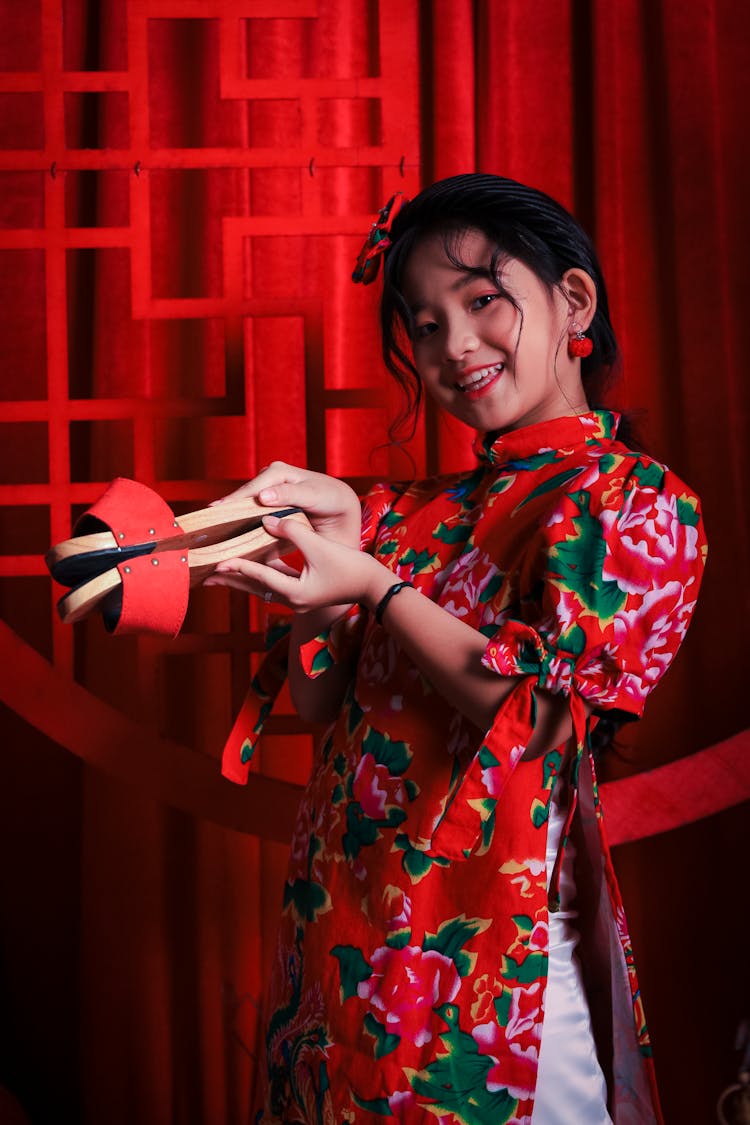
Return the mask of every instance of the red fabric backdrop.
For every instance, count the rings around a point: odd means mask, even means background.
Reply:
[[[0,447],[0,639],[4,662],[0,825],[3,1003],[0,1012],[0,1077],[35,1125],[246,1121],[257,1009],[272,947],[295,783],[304,781],[312,739],[285,704],[269,728],[247,793],[219,781],[216,760],[261,645],[261,616],[246,600],[215,590],[198,592],[178,641],[106,637],[98,621],[63,628],[40,556],[113,475],[132,475],[156,487],[179,512],[202,505],[275,456],[327,470],[363,487],[375,476],[413,473],[403,454],[381,445],[396,400],[381,371],[375,325],[376,293],[351,287],[347,276],[371,215],[394,189],[412,193],[435,177],[473,169],[505,173],[548,190],[574,209],[598,242],[626,361],[617,404],[645,410],[640,426],[649,447],[682,474],[703,497],[712,552],[702,601],[687,645],[637,733],[608,767],[612,778],[681,758],[747,727],[742,640],[748,628],[747,393],[749,14],[734,1],[406,0],[397,5],[375,0],[0,0],[0,339],[2,343]],[[743,906],[746,805],[616,852],[641,969],[668,1122],[706,1122],[735,1065],[731,1043],[739,1017],[748,1014],[746,944],[737,925]],[[409,450],[418,473],[465,464],[468,436],[429,411]]]

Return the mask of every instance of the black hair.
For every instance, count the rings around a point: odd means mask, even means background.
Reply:
[[[402,292],[402,280],[408,258],[418,243],[431,234],[443,234],[447,256],[460,270],[473,271],[458,259],[456,250],[461,234],[470,229],[479,230],[496,248],[489,266],[499,291],[515,304],[514,298],[504,290],[499,279],[501,258],[514,257],[528,267],[550,291],[559,285],[564,274],[571,268],[583,269],[594,282],[597,298],[596,312],[587,332],[593,342],[593,352],[581,361],[582,382],[590,409],[601,408],[609,384],[620,367],[620,353],[610,319],[606,286],[592,241],[573,216],[560,204],[541,191],[500,176],[472,172],[443,179],[426,188],[400,210],[392,225],[389,248],[384,255],[384,282],[381,303],[381,328],[384,363],[406,394],[406,408],[392,428],[392,437],[409,420],[413,431],[422,397],[422,385],[407,348],[412,332],[412,315]],[[622,431],[617,436],[628,442]]]

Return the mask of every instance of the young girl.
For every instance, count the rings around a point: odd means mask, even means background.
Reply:
[[[618,416],[599,408],[601,384],[618,358],[601,271],[587,236],[563,208],[538,191],[492,175],[463,175],[437,183],[406,204],[399,196],[382,210],[356,271],[368,281],[383,263],[382,328],[385,363],[418,402],[422,391],[476,431],[476,464],[461,474],[375,488],[362,505],[342,481],[276,461],[234,494],[304,509],[310,524],[267,518],[267,529],[302,552],[303,568],[238,561],[221,565],[212,580],[291,606],[290,687],[302,717],[332,723],[317,754],[295,829],[270,1001],[262,1122],[521,1123],[647,1123],[660,1118],[628,935],[602,828],[591,743],[614,723],[641,716],[646,696],[668,667],[685,633],[698,593],[705,552],[697,499],[673,473],[618,439]]]

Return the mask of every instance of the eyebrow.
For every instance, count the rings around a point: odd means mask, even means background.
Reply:
[[[450,291],[458,291],[475,281],[484,279],[491,282],[496,285],[496,280],[489,268],[473,267],[469,270],[457,270],[459,276],[455,282],[450,286]],[[409,306],[412,316],[416,315],[427,307],[424,303],[417,303]]]

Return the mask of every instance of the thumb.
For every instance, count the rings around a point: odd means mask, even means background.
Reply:
[[[265,530],[275,538],[286,541],[293,547],[304,552],[304,546],[319,538],[302,512],[298,512],[282,518],[272,515],[264,516],[262,522]]]

